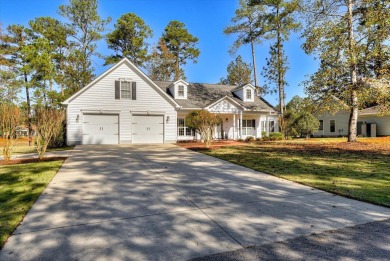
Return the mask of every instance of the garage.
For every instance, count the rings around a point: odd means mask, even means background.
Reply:
[[[164,143],[164,116],[160,115],[133,115],[132,120],[132,143]]]
[[[93,114],[83,114],[83,144],[119,144],[119,119],[118,115]]]

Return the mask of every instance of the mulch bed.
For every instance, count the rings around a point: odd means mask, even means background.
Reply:
[[[29,163],[46,162],[62,160],[63,161],[67,159],[67,157],[45,157],[45,158],[41,160],[38,158],[29,158],[13,159],[6,163],[4,160],[0,160],[0,165],[9,165],[24,164]]]

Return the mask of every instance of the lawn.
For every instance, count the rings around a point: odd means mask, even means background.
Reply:
[[[20,154],[37,153],[36,147],[34,145],[34,139],[33,141],[33,145],[31,146],[28,145],[28,138],[26,137],[21,137],[17,139],[13,147],[12,154],[13,155]],[[48,152],[56,151],[69,150],[74,148],[74,146],[64,146],[66,147],[54,148],[48,148],[47,151]],[[2,153],[3,147],[3,142],[1,138],[0,139],[0,153]]]
[[[193,149],[215,157],[259,171],[340,195],[384,206],[390,207],[390,138],[361,139],[356,143],[348,143],[343,139],[321,139],[297,140],[282,142],[262,142],[251,144],[244,144],[247,146],[217,146],[208,150],[194,146]],[[184,146],[191,149],[190,145]]]
[[[54,161],[47,161],[23,164],[7,165],[0,165],[0,248],[2,247],[8,237],[22,220],[25,215],[54,176],[63,163],[63,160],[56,160]]]

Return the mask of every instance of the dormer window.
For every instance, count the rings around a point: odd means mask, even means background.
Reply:
[[[178,88],[178,97],[184,98],[185,94],[185,90],[184,85],[179,85]]]
[[[251,89],[247,89],[246,92],[246,100],[252,100],[252,90]]]

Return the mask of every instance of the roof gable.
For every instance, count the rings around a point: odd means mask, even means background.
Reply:
[[[214,102],[205,108],[206,109],[211,112],[231,112],[236,113],[243,110],[246,110],[244,106],[241,105],[231,98],[227,96],[224,97]]]
[[[147,83],[154,89],[164,98],[173,105],[178,108],[181,106],[170,96],[170,95],[165,92],[153,81],[137,67],[127,58],[125,57],[120,61],[107,70],[103,73],[97,77],[91,82],[87,85],[74,94],[62,103],[63,105],[67,105],[94,85],[108,75],[114,71],[122,65],[125,64],[135,73]],[[127,78],[125,77],[120,77],[123,78]]]

